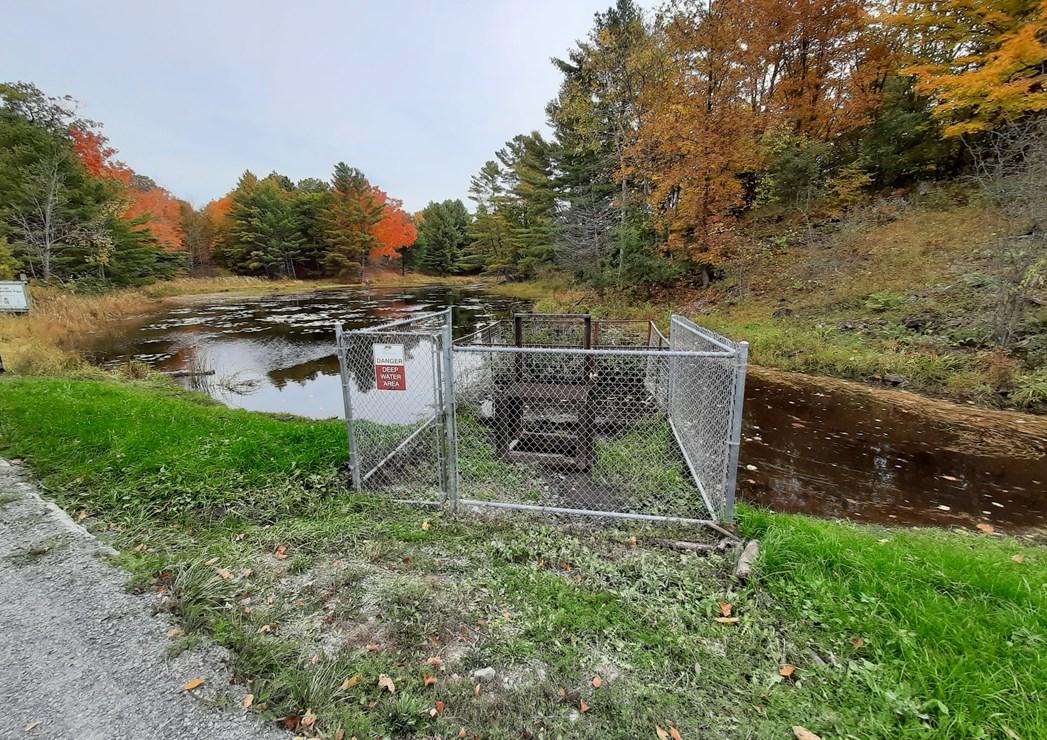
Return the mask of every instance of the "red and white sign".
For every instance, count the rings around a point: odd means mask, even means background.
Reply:
[[[397,344],[374,344],[373,349],[374,367],[377,390],[383,390],[406,391],[405,357],[404,346]]]

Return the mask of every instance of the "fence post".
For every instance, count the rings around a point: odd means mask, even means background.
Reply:
[[[725,510],[723,514],[723,521],[730,523],[733,519],[735,506],[737,475],[740,448],[745,385],[748,351],[748,342],[743,341],[738,343],[738,347],[736,359],[736,371],[733,395],[732,416],[729,445],[728,464],[725,492]]]
[[[456,409],[455,400],[452,319],[452,309],[448,307],[442,334],[444,396],[445,432],[447,446],[446,463],[447,469],[446,474],[449,508],[452,515],[457,512],[458,496],[458,471]]]
[[[350,392],[350,381],[346,355],[347,351],[344,345],[344,335],[341,324],[336,324],[335,328],[337,353],[339,362],[345,415],[346,420],[349,460],[353,486],[354,490],[360,490],[362,486],[358,452],[353,420]]]

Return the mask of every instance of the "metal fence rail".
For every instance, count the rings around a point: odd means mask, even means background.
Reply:
[[[465,504],[638,518],[731,521],[734,504],[734,487],[747,347],[673,315],[668,338],[650,321],[605,321],[586,315],[521,314],[491,324],[450,344],[450,313],[440,313],[339,335],[354,486],[380,485],[417,494],[424,471],[434,472],[426,499]],[[383,379],[384,360],[398,360],[402,344],[404,367]]]

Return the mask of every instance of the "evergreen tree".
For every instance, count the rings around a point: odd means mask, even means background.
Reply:
[[[354,277],[359,274],[370,250],[377,242],[372,229],[382,217],[382,203],[376,198],[372,187],[362,172],[340,161],[335,167],[331,185],[330,199],[319,217],[327,249],[323,265],[328,273],[346,277]]]
[[[459,199],[429,203],[421,214],[421,221],[418,226],[419,240],[423,245],[422,254],[420,258],[421,267],[438,274],[448,274],[460,270],[459,261],[468,238],[469,215],[463,203]]]

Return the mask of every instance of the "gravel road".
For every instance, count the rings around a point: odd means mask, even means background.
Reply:
[[[150,739],[203,738],[223,740],[290,737],[238,709],[245,690],[231,685],[223,651],[216,647],[185,652],[174,658],[167,656],[169,620],[155,613],[156,597],[131,595],[123,589],[128,575],[104,558],[113,552],[93,538],[62,511],[42,499],[23,468],[0,459],[0,707],[0,738]],[[206,682],[192,693],[183,690],[184,683],[199,676]]]

